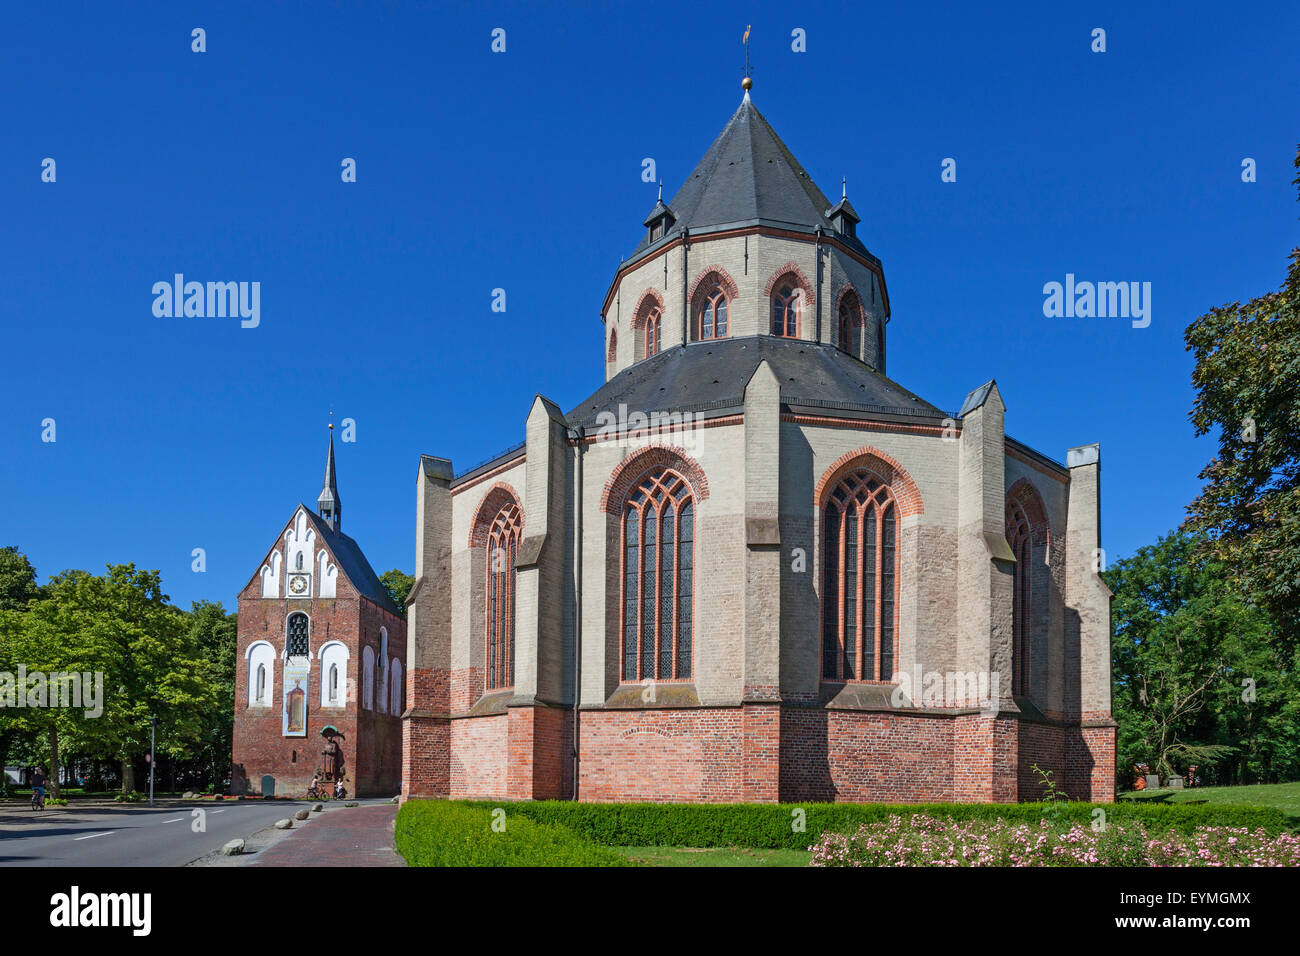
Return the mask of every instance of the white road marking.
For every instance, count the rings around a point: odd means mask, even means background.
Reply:
[[[164,821],[164,823],[181,822],[184,818],[182,817],[180,818],[175,818],[170,820]]]
[[[210,811],[208,811],[214,814],[218,813],[225,812],[225,811],[224,807],[223,809],[218,809]]]
[[[116,831],[105,831],[107,832],[98,833],[76,838],[74,838],[74,841],[86,840],[111,834]]]

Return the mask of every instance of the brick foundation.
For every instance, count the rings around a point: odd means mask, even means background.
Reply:
[[[1073,798],[1109,803],[1114,797],[1114,727],[1037,722],[1006,715],[927,715],[757,703],[737,707],[582,711],[581,721],[580,800],[603,802],[1012,802],[1039,799],[1043,793],[1031,764],[1052,770],[1055,782]],[[571,712],[560,708],[517,706],[505,713],[450,720],[450,796],[514,799],[565,799],[571,795]]]

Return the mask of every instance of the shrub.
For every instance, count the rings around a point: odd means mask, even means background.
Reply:
[[[959,822],[981,820],[1038,825],[1046,815],[1061,825],[1090,826],[1097,804],[1078,802],[1003,804],[939,804],[909,805],[812,803],[771,805],[741,804],[575,803],[567,800],[509,803],[505,807],[509,819],[520,817],[540,823],[562,826],[605,846],[640,846],[741,847],[765,849],[805,849],[826,833],[851,833],[865,824],[885,822],[892,816],[921,812]],[[1216,805],[1128,803],[1101,805],[1108,825],[1140,821],[1152,832],[1174,831],[1188,835],[1201,826],[1246,827],[1276,834],[1286,830],[1286,817],[1279,809]],[[477,802],[461,804],[489,810],[498,804]],[[795,828],[802,818],[803,829]]]
[[[142,795],[138,792],[133,790],[126,793],[120,793],[116,795],[115,800],[119,802],[133,803],[138,802],[142,799]]]
[[[400,807],[395,826],[395,842],[398,850],[411,866],[630,866],[625,858],[560,825],[538,822],[520,814],[507,815],[504,829],[498,832],[493,829],[493,805],[411,800]]]

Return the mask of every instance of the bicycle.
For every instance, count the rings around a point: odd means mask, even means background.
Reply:
[[[333,797],[328,787],[320,786],[314,783],[309,788],[306,795],[306,799],[324,802],[328,801]]]
[[[44,795],[34,788],[32,792],[31,804],[32,810],[43,810],[45,807],[45,799]]]

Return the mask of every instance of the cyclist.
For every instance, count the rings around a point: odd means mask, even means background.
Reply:
[[[41,769],[37,767],[34,772],[31,780],[33,789],[33,801],[35,806],[40,809],[44,809],[45,797],[45,789],[46,779]]]

